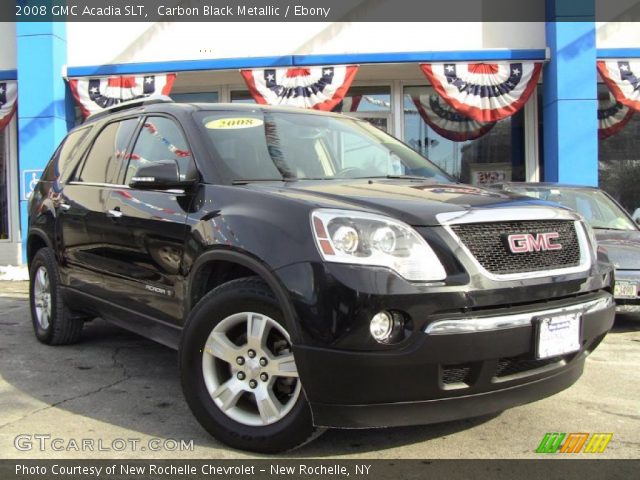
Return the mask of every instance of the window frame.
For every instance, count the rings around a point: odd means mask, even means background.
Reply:
[[[12,200],[13,200],[12,179],[12,161],[10,147],[10,138],[11,132],[10,125],[8,124],[2,132],[3,137],[0,146],[4,157],[5,165],[5,171],[6,199],[7,210],[6,214],[7,226],[7,238],[0,238],[0,244],[11,243],[13,242],[13,217],[12,213],[13,209]],[[10,123],[13,123],[13,118]]]

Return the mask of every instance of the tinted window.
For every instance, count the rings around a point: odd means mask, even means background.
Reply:
[[[43,173],[41,179],[47,181],[62,182],[67,178],[79,160],[80,148],[92,127],[90,127],[70,132],[53,154],[52,159]]]
[[[238,112],[221,111],[201,112],[196,115],[214,153],[221,161],[220,170],[232,180],[273,180],[285,178],[313,179],[385,177],[389,175],[404,175],[419,176],[446,183],[452,181],[447,175],[426,159],[402,143],[366,122],[340,116],[328,116],[312,114],[246,110]]]
[[[141,166],[154,162],[164,160],[173,160],[177,162],[181,178],[186,178],[191,164],[191,153],[185,138],[177,124],[173,120],[163,117],[148,117],[145,122],[133,149],[126,172],[125,184],[128,184]]]
[[[84,128],[70,133],[67,137],[62,146],[59,154],[58,163],[58,177],[62,179],[67,178],[77,163],[81,152],[81,148],[91,128]]]
[[[119,173],[129,140],[137,124],[138,119],[128,119],[123,121],[111,123],[100,132],[94,142],[88,155],[78,180],[85,182],[102,183],[115,183],[118,172]]]

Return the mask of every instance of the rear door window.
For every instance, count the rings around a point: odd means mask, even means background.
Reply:
[[[137,117],[115,122],[109,124],[98,134],[91,148],[80,173],[77,179],[82,182],[107,184],[115,183],[124,159],[127,154],[127,148],[138,122]]]

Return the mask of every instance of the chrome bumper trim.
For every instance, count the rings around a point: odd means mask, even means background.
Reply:
[[[559,315],[567,313],[578,313],[587,314],[613,307],[614,303],[614,299],[610,294],[605,297],[586,302],[568,306],[530,312],[493,317],[484,317],[457,319],[446,319],[434,321],[425,328],[424,333],[431,335],[442,335],[472,333],[506,329],[529,326],[534,318],[544,316]]]

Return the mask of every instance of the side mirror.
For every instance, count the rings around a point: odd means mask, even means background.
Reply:
[[[132,188],[154,190],[187,189],[194,184],[194,180],[181,180],[180,177],[178,164],[175,160],[169,159],[153,162],[139,167],[135,174],[130,180],[129,185]]]

